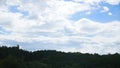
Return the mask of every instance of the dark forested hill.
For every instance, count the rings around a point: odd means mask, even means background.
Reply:
[[[120,54],[110,54],[106,55],[90,54],[83,54],[78,52],[76,53],[70,53],[60,52],[53,50],[44,50],[36,51],[32,52],[20,49],[19,50],[19,46],[14,47],[10,47],[2,46],[0,48],[0,68],[120,68]]]

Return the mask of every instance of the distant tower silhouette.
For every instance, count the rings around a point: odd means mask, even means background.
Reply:
[[[17,44],[16,48],[19,49],[19,44]]]

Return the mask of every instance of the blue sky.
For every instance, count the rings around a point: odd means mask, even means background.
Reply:
[[[101,54],[116,53],[116,52],[120,53],[120,42],[120,16],[119,18],[120,12],[120,0],[34,0],[30,0],[26,1],[22,0],[1,0],[0,3],[0,45],[14,46],[18,44],[19,44],[21,48],[28,50],[42,50],[46,49],[62,51],[68,52],[72,52],[93,53],[97,53]]]
[[[120,10],[120,4],[116,5],[111,5],[107,3],[101,3],[100,5],[101,7],[99,9],[95,10],[91,10],[91,14],[87,14],[84,12],[78,12],[74,14],[73,15],[71,19],[75,20],[75,21],[80,19],[84,17],[85,18],[87,18],[95,21],[102,22],[103,23],[117,20],[120,21],[120,16],[119,18]],[[105,6],[109,7],[109,11],[102,13],[99,11],[103,10],[103,7]],[[110,12],[113,14],[111,15],[107,14]]]

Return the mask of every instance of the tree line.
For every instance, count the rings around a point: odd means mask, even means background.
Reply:
[[[120,54],[117,53],[113,54],[101,55],[97,54],[93,54],[85,53],[85,54],[78,52],[71,53],[71,52],[66,53],[64,52],[53,50],[44,50],[32,51],[34,52],[25,50],[19,48],[19,46],[9,47],[5,46],[1,46],[0,49],[0,68],[120,68]]]

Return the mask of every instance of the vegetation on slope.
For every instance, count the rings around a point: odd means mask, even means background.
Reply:
[[[120,54],[116,53],[117,54],[100,55],[96,54],[87,54],[89,53],[83,54],[78,52],[74,53],[70,53],[69,51],[69,53],[61,52],[54,50],[44,50],[36,51],[32,52],[20,49],[19,50],[19,46],[11,47],[1,46],[0,49],[0,68],[120,68]]]

